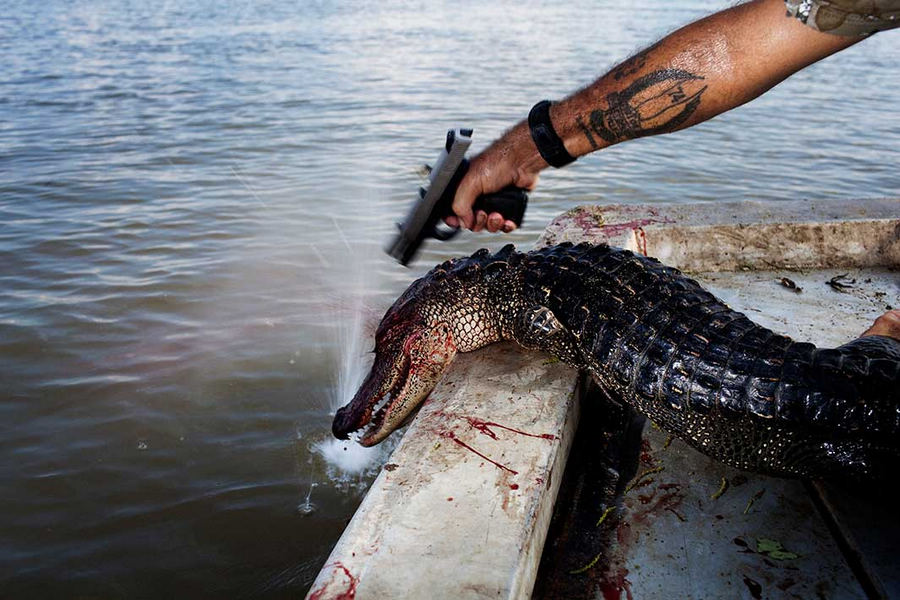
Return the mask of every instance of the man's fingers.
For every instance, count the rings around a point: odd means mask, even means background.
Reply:
[[[452,204],[452,210],[456,217],[458,226],[463,226],[468,229],[473,229],[475,222],[475,216],[473,215],[472,206],[477,195],[470,192],[466,177],[464,177],[457,191]]]
[[[493,233],[501,232],[508,233],[515,230],[517,228],[516,224],[512,221],[504,219],[501,213],[494,212],[487,216],[482,227]],[[451,227],[459,227],[461,221],[457,216],[451,215],[443,219],[446,224]],[[478,227],[479,220],[476,218],[474,223],[475,231],[481,231]],[[479,211],[479,215],[484,215],[483,211]]]
[[[498,212],[493,212],[488,216],[487,223],[487,228],[489,232],[494,233],[501,231],[504,225],[504,219],[502,215]]]
[[[487,220],[487,214],[483,211],[478,210],[475,216],[475,221],[473,226],[471,231],[478,232],[482,231],[485,227]]]
[[[458,191],[455,199],[452,205],[452,209],[456,216],[449,216],[448,219],[455,219],[457,222],[457,226],[462,226],[468,229],[473,229],[475,222],[475,217],[472,212],[471,203],[467,203],[463,200],[463,196]],[[449,225],[450,221],[446,221]]]
[[[472,230],[474,226],[475,222],[475,218],[471,210],[467,211],[463,211],[457,214],[456,219],[460,227]]]

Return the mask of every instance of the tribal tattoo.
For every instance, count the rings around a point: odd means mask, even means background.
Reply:
[[[606,98],[608,108],[595,110],[590,113],[587,126],[579,119],[578,124],[592,147],[597,148],[592,132],[607,142],[611,143],[675,130],[693,114],[699,105],[702,94],[707,88],[702,77],[680,69],[661,69],[640,77],[624,90],[608,94]]]
[[[599,146],[595,140],[590,128],[584,122],[581,116],[579,114],[576,118],[576,122],[579,128],[585,136],[590,144],[593,150],[597,150]]]

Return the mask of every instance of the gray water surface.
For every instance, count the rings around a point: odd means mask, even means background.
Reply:
[[[11,0],[0,13],[0,515],[0,596],[20,598],[296,597],[306,591],[385,456],[383,449],[349,471],[341,469],[353,451],[328,442],[331,413],[353,390],[343,363],[364,366],[371,328],[393,297],[431,264],[485,245],[532,244],[548,219],[580,202],[685,202],[701,200],[845,198],[898,195],[900,130],[897,32],[884,33],[799,74],[761,99],[707,124],[670,136],[627,143],[543,176],[521,230],[504,237],[466,235],[452,243],[428,246],[412,271],[391,263],[380,249],[420,184],[419,166],[435,157],[448,127],[471,125],[481,148],[544,98],[560,98],[676,26],[725,5],[717,1],[422,3],[409,1],[357,2]]]

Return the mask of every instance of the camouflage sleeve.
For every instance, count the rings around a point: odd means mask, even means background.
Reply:
[[[788,16],[795,17],[805,24],[819,31],[842,36],[867,36],[880,31],[900,27],[900,0],[785,0]]]

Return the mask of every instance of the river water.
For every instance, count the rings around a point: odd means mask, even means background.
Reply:
[[[468,235],[451,244],[431,244],[411,271],[394,264],[379,250],[420,183],[419,166],[435,157],[448,127],[471,125],[480,148],[542,99],[563,96],[659,35],[724,4],[691,0],[455,3],[267,1],[7,0],[0,16],[0,539],[0,596],[22,598],[295,597],[305,592],[386,455],[383,448],[367,454],[328,439],[332,410],[347,399],[364,366],[372,327],[391,300],[417,275],[439,260],[510,241],[528,247],[551,217],[581,202],[683,202],[700,200],[846,198],[898,195],[900,134],[899,34],[885,33],[807,70],[746,107],[687,132],[625,144],[543,177],[521,230],[504,238]]]

